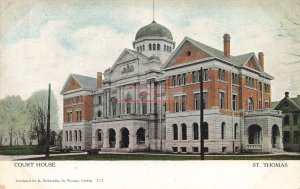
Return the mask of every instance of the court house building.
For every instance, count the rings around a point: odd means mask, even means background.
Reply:
[[[132,44],[134,49],[124,49],[115,62],[103,72],[95,72],[95,77],[70,74],[61,91],[64,99],[63,106],[64,121],[63,126],[63,147],[70,147],[76,149],[101,148],[102,151],[120,151],[125,152],[148,151],[158,151],[178,153],[200,153],[200,90],[199,79],[201,66],[203,70],[204,92],[204,123],[203,125],[205,153],[229,153],[252,152],[270,153],[283,151],[282,136],[282,115],[280,110],[271,110],[271,82],[274,78],[264,71],[264,55],[261,51],[257,56],[253,52],[235,56],[231,54],[230,35],[226,33],[223,37],[223,50],[218,50],[188,37],[184,38],[177,46],[169,29],[153,21],[153,22],[139,29]]]

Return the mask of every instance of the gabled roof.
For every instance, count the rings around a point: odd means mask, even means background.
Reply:
[[[254,52],[249,53],[236,56],[230,56],[230,59],[224,56],[224,52],[204,44],[200,42],[194,40],[188,37],[185,37],[172,54],[168,59],[164,65],[164,69],[165,68],[171,65],[168,65],[177,53],[181,48],[183,44],[187,41],[189,42],[198,48],[202,50],[212,57],[222,60],[229,63],[229,64],[233,64],[238,67],[244,67],[247,62],[252,58],[254,59],[256,63],[259,70],[264,77],[267,77],[271,79],[275,79],[272,76],[262,71],[261,67],[258,63],[258,61],[256,57]]]
[[[285,103],[289,104],[289,106],[293,107],[295,110],[300,111],[300,103],[298,103],[297,98],[290,98],[286,97],[284,98],[278,103],[274,109],[279,110],[283,110],[283,109],[282,105],[287,104]]]
[[[61,91],[61,94],[63,94],[68,85],[72,78],[80,85],[81,89],[86,90],[93,90],[97,89],[97,79],[95,78],[90,77],[76,74],[70,74]]]

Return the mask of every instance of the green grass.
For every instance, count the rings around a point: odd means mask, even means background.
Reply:
[[[53,156],[48,159],[51,160],[106,160],[110,161],[125,160],[200,160],[199,156],[193,156],[171,155],[154,155],[148,154],[150,155],[140,154],[100,154],[98,155],[81,155],[59,156]],[[298,156],[281,155],[271,156],[241,156],[237,155],[235,156],[228,155],[224,156],[206,156],[205,159],[208,160],[300,160],[300,155]],[[30,160],[44,160],[44,158],[33,158],[31,159],[27,159]]]

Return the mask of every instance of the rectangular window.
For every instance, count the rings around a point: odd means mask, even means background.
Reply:
[[[176,86],[176,76],[172,76],[172,86]]]
[[[182,85],[181,76],[182,75],[177,75],[177,84],[178,86]]]
[[[234,73],[232,73],[232,84],[238,85],[238,75]]]
[[[67,112],[67,120],[68,122],[72,122],[72,112]]]
[[[199,148],[197,147],[192,147],[194,153],[195,153],[199,152]]]
[[[172,147],[173,152],[177,152],[178,150],[178,148],[176,147]]]
[[[293,136],[293,141],[296,145],[298,142],[298,131],[294,131]]]
[[[200,95],[201,94],[198,93],[194,94],[194,110],[200,110]]]
[[[225,93],[224,92],[220,92],[219,95],[219,100],[220,104],[219,105],[220,109],[224,109],[225,107],[225,101],[224,103],[225,97]]]
[[[298,125],[298,119],[297,115],[293,115],[293,125]]]
[[[232,110],[235,111],[237,110],[237,95],[232,95]]]
[[[222,81],[226,81],[226,71],[221,69],[219,69],[218,72],[218,80]]]
[[[192,73],[192,83],[196,83],[197,81],[198,76],[198,72],[194,71]]]
[[[186,83],[186,74],[182,74],[182,85],[185,85]]]
[[[185,153],[186,151],[186,147],[181,147],[181,152]]]
[[[204,69],[203,72],[203,81],[208,81],[209,79],[209,73],[208,69]]]
[[[262,82],[259,82],[259,91],[262,91]]]
[[[175,112],[179,112],[179,98],[177,95],[175,98],[174,96],[175,106]]]
[[[286,143],[290,143],[290,136],[289,131],[284,131],[283,134],[283,142]]]
[[[76,122],[80,122],[81,120],[81,112],[82,111],[78,110],[76,112]]]
[[[182,96],[181,97],[181,109],[182,111],[186,111],[186,96],[184,95]]]

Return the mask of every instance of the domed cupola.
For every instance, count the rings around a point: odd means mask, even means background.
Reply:
[[[154,56],[158,57],[163,63],[165,62],[167,58],[168,58],[175,47],[175,41],[174,43],[172,34],[169,29],[153,21],[153,22],[139,29],[137,33],[136,32],[135,40],[133,43],[133,47],[136,51],[140,52],[149,57]]]

